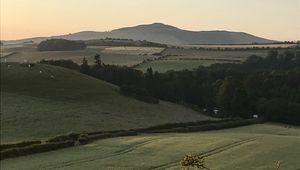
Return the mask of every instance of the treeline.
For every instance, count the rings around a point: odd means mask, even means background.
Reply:
[[[49,139],[44,141],[27,141],[18,143],[10,144],[0,144],[0,160],[38,153],[61,149],[64,148],[87,144],[95,140],[126,136],[134,136],[140,133],[161,133],[180,132],[184,133],[187,132],[191,132],[211,130],[216,130],[228,128],[231,128],[261,123],[264,121],[260,119],[249,119],[245,120],[237,119],[224,119],[222,120],[209,120],[193,122],[179,123],[174,123],[152,126],[152,127],[133,129],[125,130],[103,131],[92,132],[82,133],[71,133],[64,135],[60,135]]]
[[[241,64],[215,64],[209,67],[200,67],[194,70],[172,71],[164,73],[153,72],[152,68],[147,69],[146,73],[130,68],[125,67],[106,65],[101,62],[100,56],[95,56],[95,65],[89,66],[85,59],[80,67],[80,72],[96,77],[120,86],[131,86],[130,90],[137,89],[144,89],[151,97],[179,103],[186,103],[201,108],[209,114],[215,115],[221,117],[234,117],[251,118],[254,114],[267,120],[295,124],[300,124],[300,51],[286,51],[280,54],[276,51],[270,51],[265,58],[257,56],[250,56],[248,60]]]
[[[40,42],[37,47],[38,51],[69,51],[78,50],[82,50],[86,48],[86,45],[84,41],[74,41],[62,39],[50,39]]]
[[[145,40],[143,41],[137,41],[130,39],[123,39],[105,38],[107,39],[104,39],[88,40],[84,42],[89,46],[125,46],[142,47],[160,47],[164,48],[168,46],[167,45],[151,42]]]

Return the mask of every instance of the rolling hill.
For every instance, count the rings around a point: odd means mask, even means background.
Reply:
[[[52,66],[37,64],[30,68],[16,63],[1,63],[1,143],[16,142],[27,140],[42,139],[72,132],[127,129],[150,126],[174,122],[181,122],[211,119],[192,110],[179,105],[163,101],[158,104],[152,104],[146,103],[121,95],[118,87],[100,80],[96,79],[68,69]]]
[[[140,25],[132,27],[122,28],[106,32],[86,31],[70,34],[57,36],[47,37],[32,38],[6,42],[9,43],[25,42],[32,41],[39,42],[46,39],[53,38],[59,38],[71,40],[84,40],[99,39],[108,37],[117,38],[125,38],[137,40],[145,40],[153,42],[167,44],[176,45],[199,44],[240,44],[263,43],[272,43],[276,41],[266,39],[242,32],[216,31],[190,31],[177,28],[173,26],[167,25],[160,23],[155,23],[148,25]]]

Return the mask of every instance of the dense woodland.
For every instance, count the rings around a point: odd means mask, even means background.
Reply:
[[[149,68],[146,73],[130,68],[111,65],[106,65],[101,62],[101,56],[96,54],[94,66],[90,66],[84,58],[81,66],[77,65],[71,61],[42,61],[42,63],[57,65],[66,67],[77,70],[83,73],[112,83],[120,86],[122,90],[140,97],[144,95],[149,99],[148,97],[166,100],[179,103],[183,103],[203,109],[207,114],[223,117],[236,117],[249,118],[256,114],[263,117],[267,120],[295,124],[300,124],[300,51],[292,50],[287,50],[281,54],[276,51],[270,51],[265,59],[259,56],[250,56],[247,61],[241,64],[215,64],[209,67],[200,67],[194,70],[171,71],[164,73],[153,72],[152,68]],[[218,110],[217,115],[213,110]]]
[[[81,50],[86,48],[86,45],[84,41],[74,41],[62,39],[51,39],[43,41],[37,46],[38,51],[68,51],[77,50]]]

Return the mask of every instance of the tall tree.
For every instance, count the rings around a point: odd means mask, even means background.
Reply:
[[[86,74],[90,74],[90,66],[89,68],[88,62],[85,56],[82,61],[82,63],[80,67],[80,72]]]

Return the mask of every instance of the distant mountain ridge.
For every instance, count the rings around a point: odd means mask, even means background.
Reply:
[[[140,25],[131,27],[127,27],[113,30],[109,32],[84,31],[71,34],[57,36],[32,38],[20,40],[10,41],[7,42],[23,42],[30,41],[39,42],[46,39],[55,38],[59,38],[71,40],[85,40],[100,39],[108,37],[115,38],[124,38],[138,40],[146,40],[151,42],[167,44],[174,45],[202,44],[250,44],[255,43],[262,44],[269,43],[273,43],[277,41],[275,41],[259,37],[247,33],[241,32],[217,31],[192,31],[180,29],[176,27],[170,25],[166,25],[161,23],[155,23],[147,25]]]

